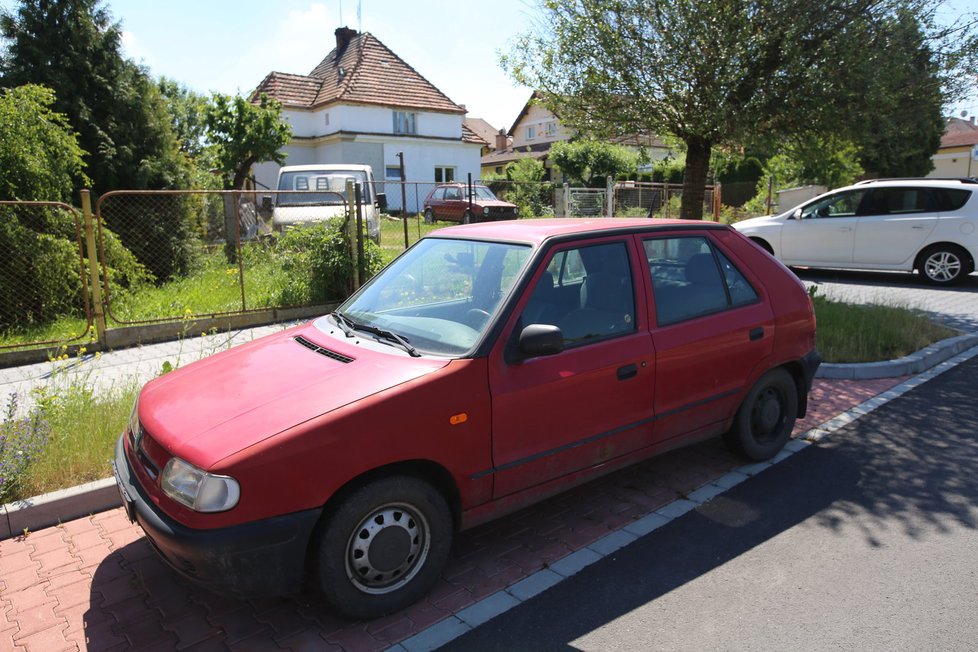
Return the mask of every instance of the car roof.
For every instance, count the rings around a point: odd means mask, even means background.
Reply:
[[[978,179],[970,178],[928,178],[922,177],[918,178],[909,177],[905,178],[892,178],[870,179],[859,181],[848,188],[883,187],[904,187],[908,186],[927,187],[949,187],[960,188],[978,185]]]
[[[461,238],[471,239],[511,241],[539,245],[550,239],[578,235],[601,235],[634,232],[653,232],[658,230],[693,229],[711,228],[716,229],[728,229],[726,225],[705,221],[670,219],[628,218],[602,218],[552,218],[505,220],[447,227],[432,232],[428,237]]]
[[[305,164],[303,165],[296,165],[282,166],[279,172],[308,171],[365,171],[371,169],[371,166],[358,164]]]

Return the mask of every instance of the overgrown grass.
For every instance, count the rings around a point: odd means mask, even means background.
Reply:
[[[814,296],[818,333],[818,347],[826,362],[839,363],[858,363],[879,361],[899,358],[914,352],[937,341],[956,335],[956,331],[934,322],[922,311],[894,305],[854,305]]]

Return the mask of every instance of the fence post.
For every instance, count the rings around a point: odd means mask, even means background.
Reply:
[[[347,201],[346,208],[346,226],[347,234],[351,249],[351,257],[353,261],[353,291],[360,288],[358,249],[357,244],[359,236],[357,232],[354,205],[355,197],[353,180],[348,178],[346,182],[346,197]]]
[[[607,217],[614,217],[614,178],[609,174],[606,178],[606,213]]]
[[[561,204],[562,214],[563,217],[571,217],[570,210],[570,191],[569,182],[564,182],[563,187],[563,195]]]
[[[84,188],[81,192],[86,247],[88,255],[93,315],[97,341],[101,347],[106,347],[106,322],[102,296],[101,277],[99,273],[99,259],[94,232],[93,217],[90,190]]]

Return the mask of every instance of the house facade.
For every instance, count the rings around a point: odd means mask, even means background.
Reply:
[[[495,151],[483,156],[481,163],[482,174],[502,174],[508,164],[522,158],[531,157],[541,161],[547,170],[549,180],[558,183],[562,182],[559,171],[551,166],[548,161],[549,150],[554,143],[569,140],[576,136],[577,132],[564,126],[558,117],[542,103],[543,93],[535,91],[517,117],[508,133],[502,131],[498,134]],[[653,161],[663,159],[673,154],[668,146],[654,136],[634,135],[616,139],[611,141],[633,149],[644,148]]]
[[[464,125],[466,109],[450,99],[371,34],[344,27],[335,30],[336,46],[307,76],[272,71],[251,95],[254,102],[262,92],[282,103],[282,115],[293,127],[293,139],[283,150],[287,156],[285,165],[330,164],[356,164],[371,165],[376,181],[400,180],[400,153],[403,157],[405,180],[416,182],[441,182],[478,176],[481,149],[487,142]],[[274,188],[280,165],[270,162],[255,165],[253,171],[258,187]],[[392,210],[400,210],[400,193],[388,188],[388,202]],[[410,200],[407,209],[416,212],[415,200]]]
[[[927,176],[933,178],[978,177],[978,126],[973,116],[968,120],[957,118],[948,118],[945,133],[941,140],[938,151],[931,157],[935,168]]]

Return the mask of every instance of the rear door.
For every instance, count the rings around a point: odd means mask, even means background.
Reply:
[[[855,266],[897,265],[910,268],[915,256],[936,226],[939,215],[937,203],[930,189],[907,187],[879,187],[872,190],[861,208],[855,238],[853,261]]]
[[[750,381],[773,352],[775,318],[760,281],[727,250],[721,248],[716,240],[704,233],[644,238],[643,245],[651,279],[654,311],[653,342],[656,353],[656,374],[654,408],[656,419],[656,442],[717,429],[719,424],[733,415]]]

